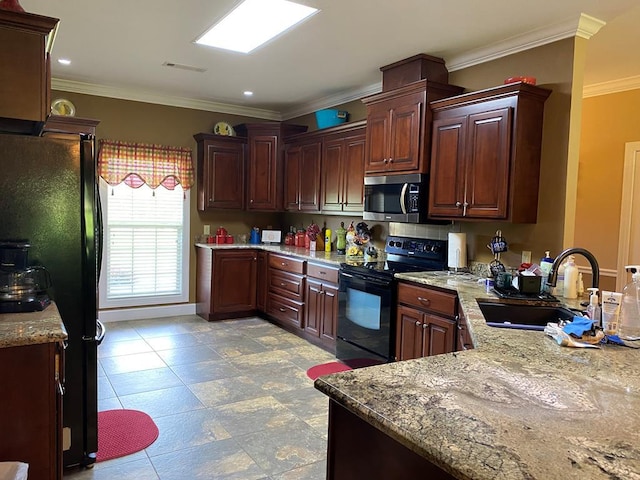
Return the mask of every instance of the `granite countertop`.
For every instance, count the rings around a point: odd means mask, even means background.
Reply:
[[[36,312],[22,313],[14,313],[0,314],[0,348],[55,342],[65,340],[68,336],[55,302],[52,302],[45,310]]]
[[[195,243],[196,247],[207,248],[214,250],[246,248],[253,249],[257,249],[287,255],[298,257],[310,261],[318,261],[339,267],[341,263],[347,262],[351,259],[359,258],[361,259],[364,257],[348,257],[343,254],[339,254],[335,251],[329,252],[322,250],[312,251],[301,247],[297,247],[279,244],[225,244],[223,245],[203,243]],[[384,252],[379,252],[377,257],[371,261],[384,261],[385,256]]]
[[[457,291],[475,348],[467,351],[387,364],[324,376],[315,381],[316,388],[347,409],[457,478],[517,480],[523,479],[640,479],[640,350],[608,345],[599,350],[562,347],[542,332],[504,329],[487,327],[475,298],[496,298],[470,275],[444,275],[441,271],[410,274],[396,274],[396,278]]]

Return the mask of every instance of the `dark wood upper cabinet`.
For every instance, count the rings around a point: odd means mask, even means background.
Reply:
[[[197,175],[198,211],[204,211],[208,209],[244,209],[244,181],[245,163],[244,154],[245,140],[242,138],[200,133],[193,136],[197,142]]]
[[[290,211],[320,212],[320,181],[322,144],[319,140],[315,139],[308,142],[288,144],[285,151],[285,210]]]
[[[246,209],[252,211],[283,211],[284,172],[283,147],[283,137],[306,131],[307,126],[294,125],[277,122],[263,122],[261,123],[242,124],[235,127],[236,132],[240,136],[246,137],[247,145],[246,157],[247,161],[246,189]]]
[[[45,121],[50,113],[50,53],[59,19],[52,18],[28,13],[0,10],[0,86],[0,131],[16,133],[39,134]]]
[[[326,136],[323,141],[322,165],[321,200],[321,211],[326,212],[362,212],[363,208],[364,184],[365,138],[365,125],[360,121],[360,126],[337,134]]]
[[[430,176],[429,203],[429,217],[436,219],[502,220],[519,223],[535,223],[537,218],[538,196],[544,103],[551,92],[545,89],[518,82],[433,102],[433,133]]]
[[[367,97],[361,100],[367,105],[367,120],[365,162],[365,175],[417,173],[427,173],[430,167],[429,163],[431,127],[431,112],[428,102],[460,94],[464,90],[460,87],[424,80],[419,80],[407,85]]]

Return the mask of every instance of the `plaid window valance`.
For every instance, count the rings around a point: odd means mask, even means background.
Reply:
[[[194,173],[192,161],[192,152],[190,148],[166,146],[153,144],[129,143],[104,139],[99,141],[98,164],[98,173],[109,185],[117,185],[123,182],[133,188],[137,188],[146,183],[150,188],[154,189],[161,185],[169,190],[173,190],[179,183],[185,191],[194,184]]]

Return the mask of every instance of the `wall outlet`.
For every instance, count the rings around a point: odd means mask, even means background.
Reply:
[[[531,263],[532,254],[531,251],[522,251],[521,259],[522,263]]]
[[[206,235],[210,235],[210,225],[204,225],[204,227],[203,234]]]

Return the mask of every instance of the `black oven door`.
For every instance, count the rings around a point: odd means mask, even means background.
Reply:
[[[394,354],[394,324],[395,283],[392,277],[383,278],[376,276],[341,270],[340,275],[339,308],[337,327],[337,344],[336,351],[338,359],[354,367],[388,362],[393,360]]]

